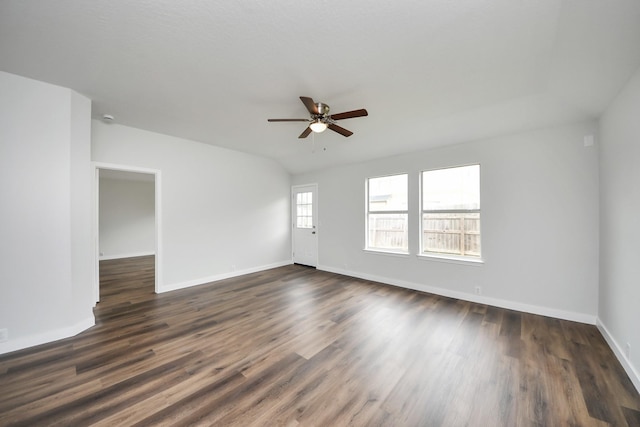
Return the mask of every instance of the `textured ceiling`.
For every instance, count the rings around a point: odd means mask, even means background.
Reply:
[[[71,88],[93,99],[93,117],[112,114],[118,123],[270,157],[295,173],[562,123],[597,118],[640,64],[640,0],[405,0],[401,1],[361,0],[189,1],[165,0],[126,1],[120,0],[1,0],[0,5],[0,70]],[[329,131],[298,140],[305,123],[267,123],[267,118],[307,118],[300,94],[331,105],[331,113],[367,108],[369,117],[344,120],[340,124],[356,133],[348,139]]]

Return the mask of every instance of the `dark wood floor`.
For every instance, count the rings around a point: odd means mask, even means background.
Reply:
[[[596,328],[592,326],[522,313],[396,288],[294,265],[160,295],[153,294],[153,257],[102,262],[102,301],[95,310],[97,325],[76,337],[0,356],[0,425],[40,426],[45,425],[76,426],[88,425],[347,426],[640,426],[640,397]]]

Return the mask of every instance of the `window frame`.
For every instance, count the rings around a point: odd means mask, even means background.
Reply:
[[[410,220],[409,209],[410,201],[409,186],[410,174],[407,172],[396,173],[367,177],[365,180],[365,241],[364,250],[366,251],[389,255],[402,256],[410,254],[409,244],[410,234]],[[406,215],[406,230],[405,228],[407,246],[406,249],[398,249],[374,247],[370,245],[369,236],[370,215],[374,214],[391,214]],[[406,175],[406,194],[407,206],[405,210],[370,210],[370,201],[369,197],[370,191],[370,180],[375,179],[386,178]]]
[[[426,259],[442,260],[467,263],[483,263],[484,252],[482,246],[482,178],[482,167],[480,163],[472,163],[460,165],[450,166],[427,169],[420,171],[419,176],[419,240],[418,257]],[[479,207],[476,209],[424,209],[424,174],[430,172],[467,167],[478,166],[478,181]],[[424,214],[473,214],[478,214],[478,235],[480,239],[479,248],[479,255],[465,255],[441,252],[425,251],[425,240]],[[460,233],[465,235],[466,233]]]

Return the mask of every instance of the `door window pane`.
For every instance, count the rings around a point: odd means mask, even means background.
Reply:
[[[312,216],[313,208],[313,192],[303,192],[301,193],[296,193],[296,228],[313,228],[313,214]]]

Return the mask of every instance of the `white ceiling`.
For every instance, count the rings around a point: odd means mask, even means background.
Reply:
[[[191,139],[272,158],[294,173],[562,123],[597,118],[640,64],[640,1],[636,0],[317,0],[231,1],[121,0],[1,0],[0,5],[0,70],[72,88],[93,100],[93,117],[114,114],[117,123]],[[304,95],[329,104],[333,113],[366,107],[369,117],[344,120],[340,124],[356,133],[348,139],[329,131],[298,140],[305,123],[267,123],[267,118],[305,118],[309,116],[298,97]]]

